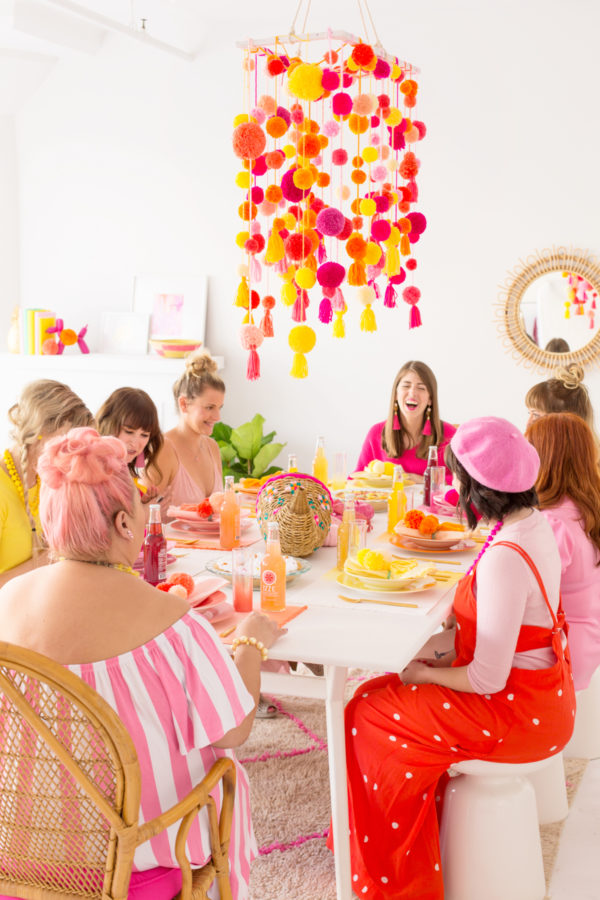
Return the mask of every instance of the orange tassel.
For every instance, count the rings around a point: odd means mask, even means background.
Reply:
[[[400,253],[404,256],[408,256],[411,254],[411,250],[410,241],[407,234],[403,234],[401,238],[400,245]]]
[[[349,285],[356,286],[361,286],[367,284],[366,272],[364,264],[357,260],[356,262],[352,263],[348,270],[347,281]]]

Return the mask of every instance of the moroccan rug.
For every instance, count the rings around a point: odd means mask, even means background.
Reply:
[[[250,900],[335,900],[334,858],[325,845],[330,817],[330,803],[324,703],[318,700],[285,697],[273,698],[281,713],[276,718],[256,720],[250,738],[237,752],[249,775],[255,831],[261,855],[252,865]],[[548,884],[556,856],[563,822],[541,827],[546,880]],[[570,804],[586,765],[585,760],[565,760],[567,791]],[[357,679],[349,687],[353,693]]]

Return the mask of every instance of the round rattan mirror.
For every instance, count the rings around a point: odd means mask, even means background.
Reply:
[[[496,317],[503,342],[514,358],[526,365],[550,368],[574,362],[584,365],[600,363],[600,263],[589,251],[562,247],[554,247],[531,255],[510,272],[502,288],[496,307]]]

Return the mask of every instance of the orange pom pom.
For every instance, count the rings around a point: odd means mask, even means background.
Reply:
[[[321,143],[317,135],[311,134],[304,134],[299,140],[297,145],[298,153],[301,156],[307,158],[313,158],[319,155],[321,151]]]
[[[265,129],[269,135],[274,138],[278,138],[284,135],[288,129],[288,124],[284,118],[277,116],[273,116],[266,121]]]
[[[362,184],[366,181],[366,177],[367,177],[365,173],[359,169],[354,169],[351,174],[351,180],[356,184]]]
[[[319,187],[327,187],[330,183],[330,175],[324,172],[320,172],[317,177],[317,182],[316,182]]]
[[[365,133],[369,126],[369,117],[365,116],[360,116],[352,112],[348,118],[348,125],[351,132],[357,135]]]
[[[425,514],[420,510],[416,509],[412,509],[407,511],[404,518],[404,525],[409,528],[418,529],[421,523],[425,517]]]
[[[358,260],[364,258],[367,248],[367,243],[360,234],[355,232],[351,235],[346,243],[346,253],[352,258]]]
[[[366,272],[364,264],[360,261],[356,261],[348,268],[347,280],[348,284],[354,286],[359,286],[367,284]]]
[[[71,329],[63,329],[60,333],[60,339],[65,346],[69,346],[74,345],[77,341],[77,335],[75,331]]]
[[[280,202],[283,196],[281,188],[277,185],[270,185],[266,188],[265,195],[265,199],[269,202],[276,204]]]
[[[436,516],[428,515],[423,518],[418,527],[419,532],[424,535],[433,535],[439,528],[439,521]]]
[[[257,206],[251,202],[245,201],[239,206],[238,211],[239,215],[244,221],[248,221],[256,218],[257,214]]]

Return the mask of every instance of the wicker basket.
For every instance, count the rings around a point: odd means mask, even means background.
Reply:
[[[322,482],[308,475],[295,473],[272,477],[261,489],[257,498],[257,519],[264,539],[267,535],[267,525],[269,521],[277,521],[279,528],[281,549],[283,554],[306,558],[324,543],[331,523],[332,501],[331,494]]]

